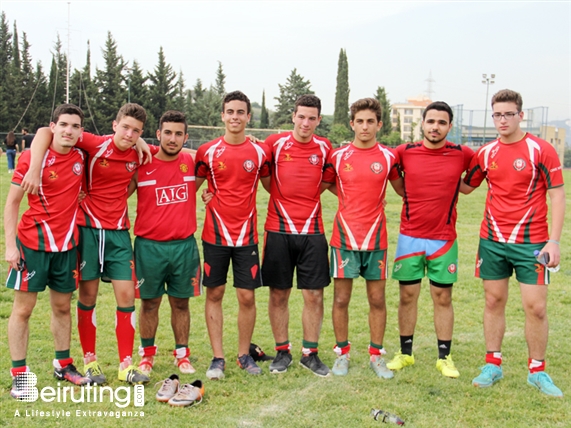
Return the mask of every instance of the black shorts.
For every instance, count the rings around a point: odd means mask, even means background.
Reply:
[[[297,267],[297,289],[323,289],[330,284],[328,253],[328,245],[324,235],[299,235],[265,232],[262,272],[262,276],[264,285],[279,289],[288,289],[293,287],[293,272]]]
[[[232,269],[234,280],[234,288],[251,289],[255,289],[261,286],[261,280],[258,247],[257,245],[253,245],[241,247],[234,247],[213,245],[203,241],[203,254],[204,258],[203,279],[203,286],[208,287],[215,287],[223,285],[227,283],[227,277],[230,261],[232,259]]]

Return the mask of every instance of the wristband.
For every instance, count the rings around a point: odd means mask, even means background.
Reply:
[[[554,243],[558,245],[560,245],[560,242],[556,240],[550,239],[546,241],[549,243]]]

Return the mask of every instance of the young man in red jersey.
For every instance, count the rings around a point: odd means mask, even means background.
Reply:
[[[134,384],[146,383],[150,379],[133,365],[132,358],[135,331],[134,280],[134,261],[129,230],[130,224],[127,210],[128,186],[139,164],[139,157],[134,147],[142,132],[146,117],[145,109],[138,104],[128,103],[121,107],[113,124],[114,135],[98,136],[84,132],[76,145],[88,153],[85,196],[81,203],[78,218],[80,237],[79,248],[80,258],[80,279],[77,312],[78,329],[84,355],[85,374],[98,384],[106,383],[106,379],[97,360],[96,351],[96,331],[95,310],[100,278],[112,283],[117,303],[115,332],[117,338],[120,364],[118,371],[118,379]],[[32,165],[36,165],[45,149],[45,130],[39,129],[32,145]],[[31,167],[30,172],[38,170]]]
[[[206,288],[205,316],[214,357],[206,374],[209,379],[220,379],[224,377],[225,364],[223,345],[223,322],[222,301],[225,291],[229,264],[232,260],[234,283],[239,304],[238,321],[238,365],[249,373],[255,375],[260,374],[261,370],[248,353],[256,318],[255,289],[261,286],[258,249],[256,198],[258,179],[269,180],[269,159],[265,146],[253,142],[245,136],[245,129],[250,117],[250,102],[247,96],[238,90],[224,96],[221,115],[226,129],[225,135],[199,147],[196,156],[196,188],[199,189],[202,183],[207,179],[208,191],[214,195],[206,208],[205,222],[202,235],[204,255],[203,284]]]
[[[349,367],[349,354],[351,346],[348,329],[349,319],[348,311],[353,285],[353,280],[361,276],[366,280],[366,289],[369,306],[370,343],[368,347],[371,368],[378,377],[388,379],[393,378],[393,373],[387,369],[383,357],[386,352],[383,347],[386,319],[385,287],[387,272],[387,240],[386,221],[383,202],[388,181],[398,180],[398,160],[392,150],[383,146],[376,141],[376,135],[382,126],[382,111],[379,102],[371,97],[356,101],[351,106],[351,126],[355,134],[354,142],[331,151],[323,177],[324,187],[334,183],[339,205],[333,224],[333,234],[330,242],[331,250],[330,262],[331,275],[334,279],[334,297],[332,318],[336,341],[335,351],[337,358],[332,369],[334,375],[347,375]]]
[[[190,323],[189,298],[201,295],[200,266],[199,254],[194,235],[196,228],[196,204],[195,165],[191,154],[180,151],[188,138],[186,116],[180,111],[167,111],[161,116],[156,134],[159,141],[159,151],[154,157],[153,162],[139,167],[131,182],[130,193],[137,189],[137,215],[134,228],[135,239],[134,248],[136,273],[142,305],[139,315],[139,325],[141,340],[139,369],[148,376],[152,370],[157,349],[155,338],[159,320],[159,310],[163,295],[167,293],[171,311],[171,324],[175,339],[174,355],[176,364],[182,373],[191,374],[195,372],[189,360],[190,350],[188,346]]]
[[[50,302],[52,310],[51,329],[55,344],[54,375],[58,380],[66,380],[77,385],[89,384],[91,380],[77,371],[70,356],[71,326],[71,297],[77,286],[78,271],[77,256],[78,230],[75,222],[79,207],[78,202],[84,166],[84,154],[74,147],[82,131],[83,113],[79,107],[69,104],[62,104],[55,109],[50,127],[52,139],[47,152],[41,163],[41,187],[38,195],[28,195],[29,208],[18,223],[18,214],[25,191],[19,186],[30,165],[30,151],[24,152],[20,158],[12,180],[4,211],[4,222],[6,249],[5,258],[10,267],[6,287],[14,289],[14,302],[8,325],[8,339],[12,365],[11,374],[13,378],[11,396],[17,399],[27,400],[29,392],[23,375],[30,370],[26,364],[29,333],[28,321],[36,304],[38,292],[44,291],[47,285],[50,289]]]
[[[322,175],[327,157],[332,148],[331,143],[326,139],[315,135],[314,131],[320,122],[321,103],[318,97],[311,95],[303,95],[296,100],[292,120],[294,127],[293,131],[269,136],[264,143],[271,152],[272,174],[267,219],[265,225],[265,237],[262,267],[262,278],[265,286],[270,286],[270,294],[268,311],[276,346],[277,356],[270,365],[270,373],[284,373],[292,362],[291,347],[288,334],[289,314],[288,302],[293,284],[293,272],[297,269],[297,287],[302,290],[304,305],[302,314],[303,334],[301,365],[319,376],[329,376],[329,368],[318,358],[318,343],[323,317],[323,289],[330,284],[327,254],[327,242],[324,234],[320,199]]]
[[[556,267],[560,261],[560,250],[559,246],[565,213],[565,195],[561,165],[555,150],[549,143],[521,130],[520,124],[523,119],[522,98],[519,93],[508,89],[497,92],[492,98],[493,120],[500,137],[479,149],[471,164],[465,181],[473,190],[486,178],[488,189],[484,218],[481,226],[476,268],[476,276],[482,278],[485,293],[484,332],[486,347],[486,363],[482,368],[481,374],[473,380],[473,386],[488,387],[503,378],[501,346],[505,330],[505,309],[508,297],[509,279],[514,269],[519,283],[525,317],[525,334],[528,347],[528,383],[549,396],[562,397],[562,392],[545,372],[545,358],[548,336],[547,301],[547,286],[549,282],[549,273],[544,265],[537,262],[534,252],[545,253],[549,255],[547,267]],[[551,199],[551,230],[548,229],[546,195]]]
[[[400,295],[398,314],[400,337],[400,350],[386,366],[392,370],[399,370],[414,363],[413,338],[417,317],[422,278],[427,275],[434,309],[434,322],[437,339],[438,355],[436,367],[446,377],[457,378],[459,374],[450,354],[454,320],[452,301],[452,286],[457,281],[458,253],[455,224],[457,215],[456,206],[463,173],[467,170],[474,153],[470,148],[447,141],[446,137],[452,126],[453,113],[448,104],[439,101],[429,104],[423,113],[422,129],[424,138],[420,142],[400,145],[397,149],[401,171],[404,175],[399,184],[402,189],[403,202],[399,235],[392,276],[399,281]]]

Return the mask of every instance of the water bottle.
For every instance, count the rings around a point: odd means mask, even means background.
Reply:
[[[371,416],[373,416],[375,420],[380,420],[381,422],[390,423],[388,422],[394,423],[401,426],[405,424],[404,420],[403,420],[398,416],[382,410],[373,408],[372,410],[371,408]]]
[[[545,266],[547,270],[553,273],[558,272],[560,268],[560,264],[554,267],[546,267],[549,262],[549,253],[545,252],[541,254],[539,250],[535,250],[533,255],[537,258],[536,259],[541,265]]]

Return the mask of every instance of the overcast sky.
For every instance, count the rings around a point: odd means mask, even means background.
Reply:
[[[482,73],[496,73],[495,85],[490,86],[490,96],[499,89],[508,88],[519,91],[523,95],[524,107],[548,106],[550,120],[571,119],[570,82],[571,2],[497,2],[273,1],[90,1],[70,0],[70,56],[73,68],[82,68],[85,63],[87,40],[91,42],[93,67],[103,68],[101,49],[110,30],[117,43],[118,51],[128,61],[137,60],[145,71],[152,71],[157,62],[157,53],[162,45],[167,60],[177,72],[182,70],[188,87],[192,87],[198,77],[207,86],[214,83],[217,61],[221,61],[226,75],[226,90],[243,90],[252,100],[260,102],[265,88],[267,105],[273,109],[280,84],[284,83],[293,68],[311,82],[313,91],[322,99],[324,114],[333,114],[338,55],[341,48],[346,49],[349,65],[350,101],[373,95],[378,86],[384,86],[392,103],[427,93],[429,72],[434,80],[432,99],[445,101],[452,105],[463,104],[465,110],[484,110],[487,86],[482,83]],[[51,1],[1,0],[1,7],[11,25],[16,21],[19,34],[26,31],[34,62],[40,60],[48,71],[54,43],[58,33],[67,51],[68,19],[68,1]]]

